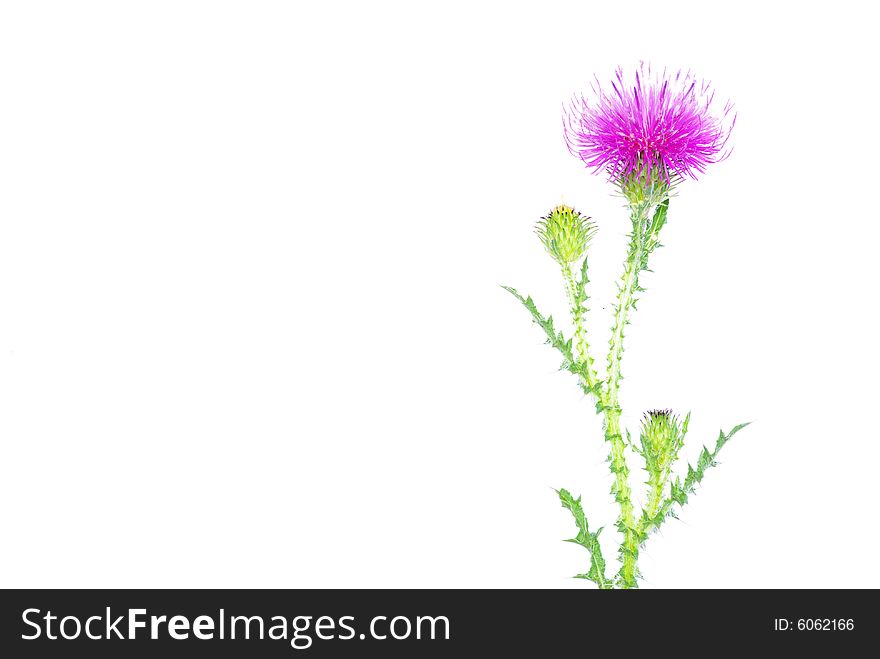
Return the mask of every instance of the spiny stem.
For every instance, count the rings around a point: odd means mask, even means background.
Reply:
[[[631,206],[633,228],[622,281],[615,310],[608,359],[608,376],[603,409],[605,416],[605,439],[611,444],[610,467],[615,479],[612,491],[620,509],[617,527],[624,537],[620,548],[621,566],[618,576],[622,588],[637,588],[637,564],[640,541],[632,503],[632,494],[628,481],[629,472],[624,452],[625,446],[620,427],[621,410],[619,400],[624,333],[629,311],[633,304],[633,296],[638,287],[638,277],[643,259],[644,241],[644,231],[649,208],[646,203]]]
[[[648,501],[645,510],[645,517],[650,520],[654,518],[659,510],[660,505],[664,497],[665,484],[668,477],[668,469],[666,475],[662,477],[659,473],[650,475],[648,483],[649,488]],[[646,526],[644,519],[640,524],[641,528]]]
[[[633,295],[638,286],[638,277],[644,253],[644,229],[648,213],[648,206],[642,204],[631,207],[633,228],[624,272],[614,313],[614,321],[608,357],[608,402],[613,406],[617,406],[621,375],[621,365],[624,348],[623,343],[628,314],[634,302]]]
[[[581,280],[579,288],[569,263],[563,263],[562,270],[566,285],[566,290],[569,298],[572,320],[575,327],[575,347],[578,361],[583,366],[581,377],[583,388],[597,392],[596,385],[598,381],[598,377],[593,366],[593,360],[589,353],[589,347],[584,320],[584,313],[582,287],[587,283]],[[584,263],[584,273],[587,267]]]
[[[621,586],[625,588],[636,588],[636,566],[640,541],[635,524],[631,489],[628,483],[629,470],[624,453],[625,445],[621,434],[619,407],[615,412],[606,406],[605,411],[605,438],[611,445],[611,452],[609,456],[610,469],[614,475],[612,491],[620,509],[620,513],[617,523],[617,528],[624,535],[624,540],[620,547],[621,568],[618,574]]]

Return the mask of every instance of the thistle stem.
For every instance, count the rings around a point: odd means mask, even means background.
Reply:
[[[666,483],[668,479],[669,470],[665,470],[664,475],[656,474],[651,474],[648,482],[649,490],[648,499],[640,529],[643,533],[647,531],[648,526],[658,513],[663,497]]]
[[[640,541],[640,536],[635,520],[631,489],[628,482],[629,470],[624,453],[625,447],[620,425],[621,410],[619,399],[624,332],[628,314],[634,302],[634,294],[638,287],[638,277],[645,247],[644,234],[649,208],[648,204],[636,204],[631,206],[633,229],[622,281],[615,310],[608,359],[608,376],[603,409],[605,417],[605,439],[611,444],[610,469],[614,475],[613,493],[620,509],[617,527],[624,537],[620,548],[621,566],[618,576],[621,588],[637,588],[637,565]]]
[[[629,311],[634,302],[634,293],[638,286],[638,276],[644,253],[644,231],[649,209],[645,203],[631,206],[633,228],[623,278],[615,308],[608,360],[608,383],[607,400],[613,406],[617,405],[620,386],[624,333]]]
[[[594,391],[598,399],[599,394],[596,385],[598,381],[598,376],[593,366],[593,360],[590,355],[586,329],[584,321],[584,310],[579,293],[578,286],[569,263],[564,263],[562,267],[563,276],[566,283],[566,289],[570,305],[572,320],[575,327],[575,347],[577,359],[584,366],[581,376],[582,388]],[[581,282],[582,287],[586,282]]]

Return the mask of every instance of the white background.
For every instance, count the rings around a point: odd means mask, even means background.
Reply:
[[[878,587],[876,482],[878,470],[876,260],[878,245],[877,23],[867,3],[642,3],[428,3],[154,2],[5,2],[0,17],[0,586],[348,587],[592,587],[568,577],[587,568],[586,552],[561,540],[575,531],[551,487],[581,492],[592,526],[605,525],[606,558],[614,559],[613,510],[599,421],[523,309],[498,284],[515,285],[561,319],[566,311],[559,274],[531,232],[535,220],[561,199],[592,215],[601,229],[593,247],[591,328],[603,346],[629,221],[610,188],[566,152],[561,133],[561,104],[621,63],[691,68],[737,104],[734,154],[698,182],[682,185],[627,339],[623,402],[631,430],[643,410],[658,406],[693,412],[688,457],[740,420],[755,422],[732,441],[688,508],[648,544],[642,563],[646,587]]]

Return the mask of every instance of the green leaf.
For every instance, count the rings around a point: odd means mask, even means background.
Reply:
[[[571,341],[567,341],[564,337],[561,332],[557,332],[554,327],[552,316],[544,317],[538,310],[534,302],[530,296],[524,297],[511,287],[503,286],[501,287],[506,290],[516,297],[526,308],[531,314],[534,322],[543,329],[547,337],[547,343],[551,345],[562,353],[566,364],[574,364],[576,361],[573,356],[571,348]]]
[[[662,202],[657,205],[653,217],[649,226],[649,234],[656,235],[662,228],[665,224],[667,220],[669,204],[669,197],[666,197]]]
[[[541,314],[530,296],[524,297],[514,288],[506,286],[501,286],[519,300],[531,314],[534,323],[541,327],[547,338],[546,343],[557,349],[563,355],[563,361],[560,368],[578,376],[581,389],[588,395],[595,395],[598,402],[601,397],[601,383],[597,383],[594,387],[587,386],[587,365],[577,360],[572,349],[572,340],[566,340],[562,332],[555,329],[552,316],[545,317]]]
[[[661,505],[657,515],[652,519],[643,518],[642,527],[646,538],[652,532],[661,526],[667,518],[674,517],[673,506],[677,505],[682,507],[688,502],[689,496],[695,494],[697,484],[701,483],[707,470],[712,467],[716,466],[716,459],[722,447],[739,431],[749,425],[750,422],[737,425],[726,434],[721,431],[714,450],[710,452],[704,445],[698,459],[696,467],[688,464],[687,473],[683,482],[677,477],[670,487],[670,495]]]
[[[580,497],[575,498],[566,489],[559,489],[557,493],[564,508],[568,509],[573,514],[578,531],[577,536],[566,541],[580,545],[587,549],[591,558],[591,567],[587,574],[577,574],[575,578],[587,579],[596,583],[600,589],[610,589],[614,585],[605,577],[605,562],[602,556],[601,547],[598,540],[601,528],[594,533],[590,532],[587,520],[582,508]]]

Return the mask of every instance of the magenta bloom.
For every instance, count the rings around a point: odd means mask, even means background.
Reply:
[[[635,73],[634,82],[627,82],[619,68],[608,92],[597,82],[592,87],[594,98],[576,97],[564,116],[565,137],[570,151],[596,172],[604,168],[615,181],[634,176],[648,180],[659,177],[668,181],[686,176],[693,178],[705,171],[706,167],[727,157],[726,144],[735,121],[731,103],[727,102],[718,114],[713,111],[714,92],[708,83],[699,82],[689,73],[653,75],[649,66],[642,64]]]

